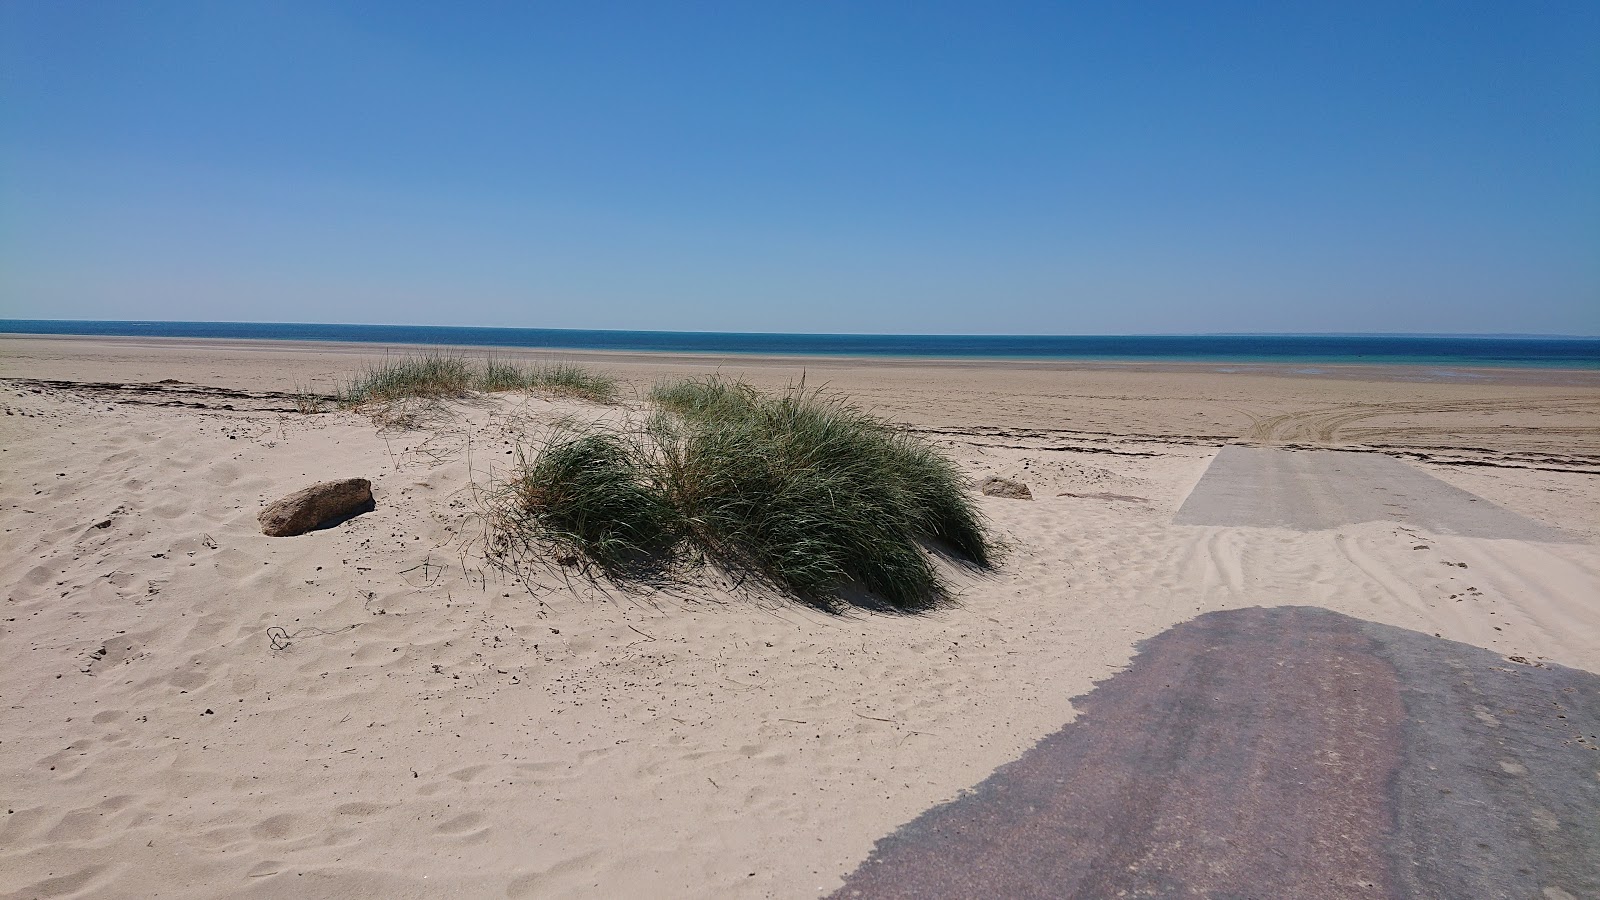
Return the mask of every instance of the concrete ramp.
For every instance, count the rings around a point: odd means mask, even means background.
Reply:
[[[1313,532],[1369,521],[1394,521],[1439,534],[1561,543],[1573,540],[1563,532],[1504,509],[1396,459],[1375,453],[1226,446],[1219,452],[1174,518],[1174,524],[1271,527]]]

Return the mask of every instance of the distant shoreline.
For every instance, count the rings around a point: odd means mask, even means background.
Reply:
[[[277,345],[350,345],[363,348],[435,346],[569,353],[639,354],[746,359],[756,357],[889,361],[1106,365],[1197,365],[1214,372],[1218,366],[1262,366],[1313,369],[1330,366],[1435,369],[1440,378],[1473,377],[1471,370],[1562,370],[1600,372],[1600,338],[1382,335],[1133,335],[1129,336],[969,335],[848,335],[619,331],[431,326],[35,320],[0,320],[0,336],[256,341]]]
[[[0,331],[0,377],[20,375],[4,358],[30,355],[44,346],[72,347],[74,356],[92,346],[146,349],[163,355],[192,350],[213,353],[273,354],[289,358],[344,357],[373,359],[388,354],[442,350],[472,354],[490,354],[510,360],[562,360],[599,366],[778,372],[884,370],[1025,372],[1144,373],[1247,376],[1318,380],[1600,388],[1600,368],[1562,368],[1546,366],[1474,366],[1390,363],[1229,362],[1225,361],[894,356],[725,353],[553,348],[512,346],[199,337],[39,334]]]

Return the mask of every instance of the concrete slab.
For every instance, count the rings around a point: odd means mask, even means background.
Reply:
[[[1549,542],[1569,542],[1574,539],[1563,532],[1497,506],[1396,459],[1376,453],[1227,446],[1220,450],[1173,520],[1175,524],[1272,527],[1311,532],[1369,521],[1394,521],[1439,534]]]

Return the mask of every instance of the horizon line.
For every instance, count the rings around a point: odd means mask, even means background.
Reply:
[[[686,330],[560,327],[513,325],[447,325],[427,323],[380,322],[308,322],[222,319],[216,320],[176,319],[0,318],[0,327],[13,323],[67,323],[141,325],[261,325],[347,327],[382,327],[637,334],[690,335],[834,337],[926,337],[1039,338],[1288,337],[1399,337],[1422,338],[1479,338],[1577,340],[1600,340],[1600,334],[1581,334],[1538,332],[1400,332],[1366,331],[1276,332],[1270,331],[1028,333],[988,332],[822,332]]]

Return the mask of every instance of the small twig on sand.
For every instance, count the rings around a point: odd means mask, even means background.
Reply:
[[[354,623],[331,631],[313,627],[302,628],[291,634],[281,626],[269,626],[266,630],[270,648],[274,651],[283,651],[292,646],[295,641],[303,637],[314,636],[331,636],[358,628],[361,623]]]
[[[899,723],[890,719],[866,715],[858,712],[855,714],[862,718],[886,723],[894,725],[898,728],[903,726]],[[905,732],[909,735],[933,736],[931,733],[919,731],[907,728]]]

